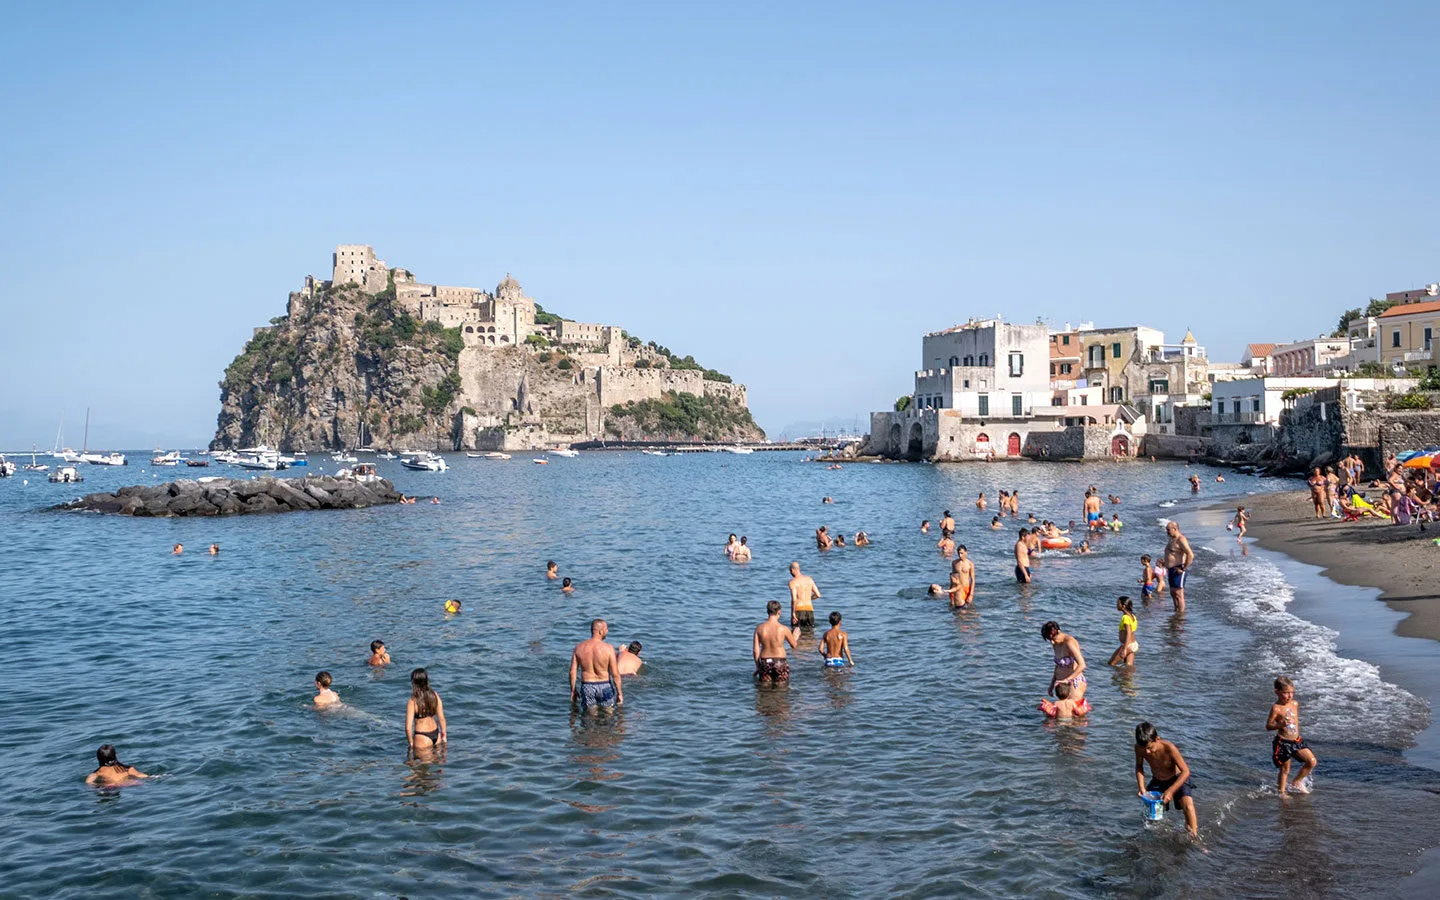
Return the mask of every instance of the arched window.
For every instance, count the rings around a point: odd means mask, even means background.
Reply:
[[[474,327],[472,326],[467,326],[465,329],[466,333],[470,333],[473,334],[474,332]]]
[[[974,364],[974,360],[973,356],[966,355],[964,359],[963,365],[967,367],[972,367]]]
[[[952,356],[949,360],[950,367],[956,367],[959,363],[959,358],[956,356]]]
[[[979,358],[979,365],[982,367],[988,367],[990,364],[990,358],[988,354],[981,354]]]
[[[500,338],[501,343],[509,343],[510,339],[509,335],[502,335]]]

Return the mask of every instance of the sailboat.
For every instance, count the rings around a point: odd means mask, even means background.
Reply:
[[[95,453],[88,452],[88,433],[89,411],[87,407],[86,423],[84,441],[79,461],[97,465],[122,466],[127,464],[125,457],[116,451],[109,454]]]
[[[36,460],[37,454],[35,446],[32,443],[32,458],[31,463],[23,466],[24,470],[28,471],[43,472],[48,471],[48,465],[42,464],[38,464]]]
[[[51,453],[51,458],[62,460],[69,463],[79,462],[79,454],[75,453],[71,448],[66,447],[62,447],[63,441],[63,433],[64,415],[62,410],[54,446]]]

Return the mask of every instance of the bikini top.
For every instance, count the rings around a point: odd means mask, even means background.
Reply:
[[[1057,668],[1062,667],[1072,668],[1077,664],[1075,659],[1069,655],[1061,656],[1054,656],[1054,664]]]

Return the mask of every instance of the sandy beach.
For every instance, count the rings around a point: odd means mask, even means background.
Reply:
[[[1315,519],[1307,490],[1249,496],[1244,503],[1251,516],[1247,537],[1253,537],[1260,546],[1322,569],[1325,576],[1341,584],[1379,588],[1383,600],[1398,611],[1409,613],[1396,630],[1405,637],[1421,637],[1440,641],[1440,583],[1436,583],[1440,549],[1431,540],[1440,537],[1440,527],[1433,525],[1423,532],[1416,526],[1401,526],[1377,519],[1346,523],[1334,518]]]

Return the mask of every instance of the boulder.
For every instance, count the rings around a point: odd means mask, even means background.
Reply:
[[[266,493],[280,503],[296,509],[318,509],[320,504],[303,490],[291,486],[286,480],[276,479],[267,488]]]
[[[244,502],[244,511],[250,513],[260,513],[273,512],[282,508],[273,497],[266,493],[256,493]]]
[[[201,483],[187,478],[163,485],[138,485],[121,488],[115,493],[93,493],[55,508],[94,511],[143,517],[200,516],[259,513],[305,509],[351,509],[398,502],[400,496],[389,481],[381,480],[366,482],[329,476],[314,476],[298,479],[212,479]]]

